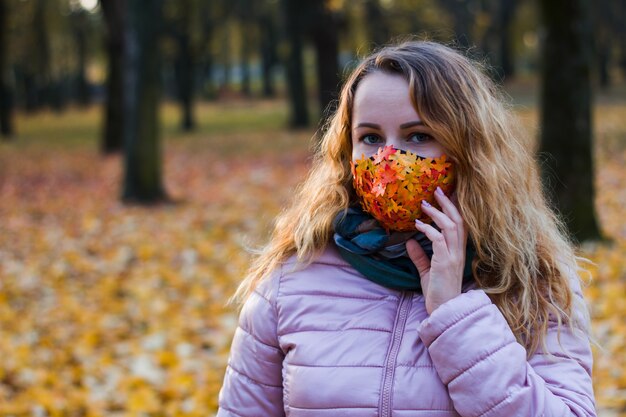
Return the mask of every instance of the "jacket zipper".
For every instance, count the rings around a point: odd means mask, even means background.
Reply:
[[[378,415],[382,417],[391,417],[391,407],[393,383],[397,357],[401,343],[411,303],[410,303],[412,296],[410,292],[402,292],[401,297],[392,332],[391,344],[387,354],[383,371],[383,377],[381,393],[381,398],[379,404],[379,411]]]

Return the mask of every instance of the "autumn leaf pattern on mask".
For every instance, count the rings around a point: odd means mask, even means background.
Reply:
[[[424,158],[416,154],[406,151],[401,151],[390,146],[386,146],[378,149],[377,153],[371,157],[364,157],[352,162],[353,184],[364,210],[369,213],[381,223],[387,230],[404,231],[415,230],[414,223],[416,219],[429,223],[431,219],[421,213],[421,202],[425,200],[432,205],[438,207],[434,197],[434,192],[438,186],[448,195],[454,190],[454,174],[453,165],[445,154],[437,158]]]

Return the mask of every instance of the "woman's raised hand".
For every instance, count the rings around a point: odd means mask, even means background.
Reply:
[[[414,239],[407,241],[406,246],[409,257],[417,268],[420,276],[422,290],[425,297],[426,309],[429,315],[440,305],[460,294],[461,292],[466,252],[467,232],[462,218],[456,206],[438,187],[435,193],[435,197],[442,211],[437,209],[426,202],[422,201],[422,209],[436,224],[442,230],[439,231],[432,226],[416,220],[416,228],[425,234],[432,243],[433,253],[432,259],[430,261],[421,247]]]

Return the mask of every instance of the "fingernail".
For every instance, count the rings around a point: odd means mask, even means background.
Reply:
[[[418,219],[415,219],[415,223],[416,227],[418,227],[424,225],[424,223]]]
[[[422,204],[426,207],[431,207],[431,203],[430,205],[426,200],[422,200]]]
[[[438,186],[436,189],[436,194],[437,192],[440,196],[444,196],[444,193],[440,187]]]

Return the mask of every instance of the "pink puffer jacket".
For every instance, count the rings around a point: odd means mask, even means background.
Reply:
[[[340,258],[332,245],[319,259],[308,267],[295,272],[291,261],[260,285],[244,306],[232,345],[229,362],[219,400],[218,417],[270,417],[274,416],[321,417],[497,416],[510,417],[595,416],[591,376],[592,356],[587,336],[573,335],[566,326],[561,329],[560,342],[568,353],[562,353],[557,341],[556,325],[551,326],[546,343],[556,359],[539,352],[527,361],[525,349],[517,343],[503,316],[482,290],[465,288],[462,294],[442,305],[428,317],[422,295],[391,290],[367,280]]]

